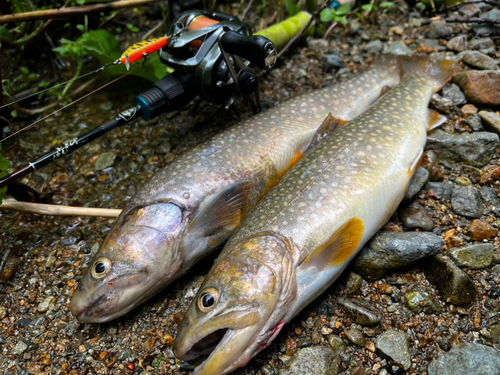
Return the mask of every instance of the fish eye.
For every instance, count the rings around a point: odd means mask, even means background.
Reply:
[[[105,276],[109,271],[111,268],[112,264],[110,260],[108,258],[104,257],[100,257],[93,263],[91,271],[94,278],[101,278]]]
[[[203,292],[202,293],[199,298],[198,303],[198,307],[199,307],[201,311],[206,312],[210,311],[218,302],[219,298],[219,292],[214,288],[209,288]]]

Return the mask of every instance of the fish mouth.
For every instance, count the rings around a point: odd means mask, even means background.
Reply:
[[[147,271],[140,271],[140,272],[121,275],[107,282],[97,289],[91,296],[99,295],[91,304],[87,304],[85,296],[86,292],[77,290],[74,293],[70,303],[70,308],[71,312],[80,322],[93,323],[101,323],[109,321],[128,312],[141,302],[145,298],[134,298],[131,303],[123,307],[118,303],[121,295],[120,289],[127,289],[143,283],[147,278]],[[111,284],[119,291],[110,294],[107,287]],[[142,295],[147,299],[148,293]]]
[[[219,344],[224,338],[228,332],[230,328],[225,328],[214,331],[203,337],[198,341],[194,343],[190,349],[186,353],[178,357],[185,361],[190,361],[196,359],[201,356],[211,354]]]
[[[195,332],[191,332],[185,327],[181,327],[174,345],[173,350],[177,358],[187,361],[191,361],[205,355],[209,355],[194,371],[192,375],[222,375],[232,371],[236,368],[244,366],[251,359],[254,347],[256,343],[254,339],[255,335],[259,330],[259,326],[258,322],[259,314],[254,311],[237,311],[239,312],[230,313],[216,319],[210,326],[202,327]],[[226,320],[226,324],[216,324],[222,320]]]

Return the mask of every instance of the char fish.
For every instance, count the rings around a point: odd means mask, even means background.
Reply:
[[[127,204],[91,263],[73,295],[70,305],[71,312],[81,322],[106,322],[124,314],[154,295],[188,270],[196,262],[226,241],[250,209],[303,153],[325,133],[337,124],[353,119],[378,99],[383,89],[397,85],[400,80],[399,67],[393,57],[386,57],[363,74],[348,81],[300,96],[240,123],[176,159],[152,177]]]
[[[378,101],[363,114],[328,136],[287,172],[277,185],[251,211],[242,225],[228,241],[186,313],[173,346],[174,355],[183,360],[191,360],[209,354],[208,358],[196,368],[193,375],[213,375],[226,374],[244,365],[275,338],[283,326],[308,304],[331,285],[366,241],[388,220],[403,198],[412,176],[418,165],[426,140],[429,112],[427,107],[432,93],[438,90],[456,69],[450,62],[443,62],[436,66],[422,60],[423,72],[407,74],[401,83]]]

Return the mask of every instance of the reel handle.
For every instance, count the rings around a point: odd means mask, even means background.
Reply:
[[[227,53],[239,56],[251,62],[255,66],[261,69],[268,70],[275,64],[277,57],[277,52],[273,43],[268,39],[262,36],[252,35],[244,35],[228,29],[221,38],[221,45]]]

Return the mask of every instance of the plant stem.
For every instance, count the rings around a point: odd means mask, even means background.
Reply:
[[[80,75],[83,66],[83,62],[81,61],[77,61],[78,65],[77,70],[75,74],[72,79],[68,82],[63,91],[62,94],[61,98],[63,98],[64,97],[71,86],[76,78]]]

